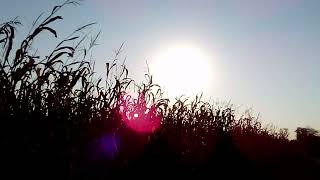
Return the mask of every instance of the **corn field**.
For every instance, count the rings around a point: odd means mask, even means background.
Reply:
[[[134,81],[130,76],[129,71],[124,64],[118,63],[123,44],[116,52],[113,60],[105,63],[105,75],[102,79],[95,76],[94,63],[89,56],[100,34],[92,35],[84,32],[95,24],[87,24],[75,30],[66,38],[57,44],[47,56],[40,56],[32,49],[33,43],[40,35],[46,32],[48,36],[57,37],[59,33],[50,26],[53,22],[57,23],[64,18],[58,14],[65,6],[78,5],[77,1],[67,1],[61,5],[56,6],[46,17],[39,16],[33,24],[32,30],[21,43],[16,41],[16,30],[22,25],[18,19],[0,24],[0,103],[2,147],[7,168],[19,170],[31,176],[46,174],[46,176],[93,179],[99,177],[120,176],[124,174],[145,173],[137,167],[143,167],[149,171],[160,174],[167,172],[174,173],[182,172],[186,175],[190,173],[207,174],[233,171],[252,174],[247,168],[254,170],[255,162],[261,167],[267,167],[271,156],[275,156],[279,159],[290,156],[290,143],[287,129],[276,130],[264,127],[258,118],[252,116],[249,111],[239,117],[235,117],[235,110],[231,105],[225,106],[214,105],[203,101],[200,94],[193,99],[178,98],[172,103],[164,96],[161,87],[154,82],[151,73],[145,75],[145,80],[142,84]],[[137,117],[146,124],[138,124]]]

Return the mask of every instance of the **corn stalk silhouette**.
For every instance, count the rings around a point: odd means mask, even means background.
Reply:
[[[57,38],[59,34],[49,25],[62,19],[62,16],[57,15],[63,7],[70,5],[79,5],[78,1],[67,0],[62,4],[54,7],[52,11],[41,21],[42,14],[34,21],[32,29],[25,39],[18,45],[15,40],[15,30],[21,23],[16,19],[0,25],[0,43],[1,47],[0,72],[0,113],[2,121],[1,131],[7,152],[15,150],[21,159],[32,154],[62,163],[56,166],[69,170],[84,151],[87,144],[106,133],[115,134],[126,128],[122,114],[132,117],[138,111],[143,118],[161,117],[161,127],[150,140],[155,140],[159,136],[164,137],[182,159],[204,158],[210,151],[220,137],[227,136],[232,137],[236,143],[243,143],[247,137],[263,137],[267,139],[286,141],[288,134],[284,129],[279,132],[262,127],[257,118],[248,115],[239,118],[235,118],[235,110],[231,106],[225,107],[219,107],[203,101],[200,95],[191,100],[181,97],[170,105],[168,99],[164,97],[160,86],[154,83],[150,73],[145,74],[146,81],[139,85],[130,76],[125,64],[119,64],[119,59],[124,43],[115,52],[115,56],[111,62],[107,62],[105,78],[95,78],[94,63],[90,58],[90,54],[98,39],[100,32],[92,36],[86,31],[96,23],[87,24],[77,29],[57,44],[49,54],[43,57],[32,51],[32,43],[44,32],[48,32]],[[137,97],[129,95],[133,89],[137,89]]]

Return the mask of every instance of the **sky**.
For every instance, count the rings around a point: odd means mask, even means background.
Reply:
[[[252,108],[255,114],[260,113],[260,118],[264,124],[270,123],[280,128],[288,128],[292,132],[297,127],[304,127],[309,126],[320,130],[320,119],[318,114],[320,109],[320,1],[316,0],[211,0],[206,1],[202,0],[156,0],[152,1],[140,0],[85,0],[80,7],[68,7],[61,11],[64,20],[54,25],[59,28],[58,35],[68,34],[78,27],[87,23],[98,22],[94,30],[101,31],[101,35],[94,51],[97,72],[103,74],[105,63],[113,57],[113,51],[125,42],[123,53],[127,58],[126,62],[132,77],[142,81],[143,75],[146,71],[146,61],[151,62],[154,55],[160,49],[175,43],[185,42],[200,47],[210,54],[210,61],[213,65],[214,77],[212,82],[208,82],[210,89],[205,92],[206,96],[223,101],[230,101],[237,106]],[[64,1],[56,0],[32,0],[28,1],[12,0],[1,0],[0,13],[0,23],[18,16],[27,30],[32,22],[41,12],[50,12],[53,6]],[[48,43],[40,43],[40,47],[51,47]],[[20,30],[17,35],[23,35],[26,31]]]

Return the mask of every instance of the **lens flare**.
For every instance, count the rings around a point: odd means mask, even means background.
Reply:
[[[138,118],[138,114],[136,112],[134,115],[135,118]]]
[[[119,150],[120,139],[119,138],[117,135],[117,134],[106,133],[98,139],[90,143],[89,148],[89,153],[92,161],[93,160],[100,160],[104,159],[109,160],[113,160],[116,156]]]
[[[122,103],[120,110],[120,113],[122,117],[122,120],[125,122],[126,126],[133,130],[137,132],[144,133],[152,133],[159,129],[161,124],[161,117],[157,112],[155,105],[151,105],[151,107],[147,107],[146,102],[140,99],[140,100],[135,103],[127,102]],[[126,99],[128,98],[123,98]]]

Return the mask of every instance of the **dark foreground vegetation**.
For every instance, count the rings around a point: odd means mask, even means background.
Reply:
[[[63,6],[76,3],[67,0],[62,6],[56,6],[46,18],[39,17],[27,37],[19,44],[15,39],[16,28],[20,26],[20,22],[16,20],[0,24],[1,59],[0,64],[0,99],[2,176],[8,175],[10,180],[17,176],[28,177],[41,177],[45,179],[100,179],[130,177],[146,178],[197,177],[222,179],[227,177],[266,179],[320,179],[320,138],[317,131],[311,128],[297,128],[296,140],[288,140],[288,129],[276,130],[262,126],[257,118],[251,116],[249,112],[240,117],[235,117],[235,109],[230,105],[220,106],[203,102],[199,96],[191,100],[180,98],[171,103],[162,95],[161,88],[152,82],[152,76],[146,73],[146,82],[138,84],[128,77],[128,69],[117,61],[121,48],[116,53],[114,61],[106,63],[106,78],[95,78],[93,63],[90,58],[90,51],[95,44],[98,35],[90,36],[84,32],[93,24],[86,25],[76,30],[69,36],[58,44],[49,54],[40,57],[31,44],[38,38],[40,34],[57,36],[57,32],[49,26],[63,19],[56,14]]]

